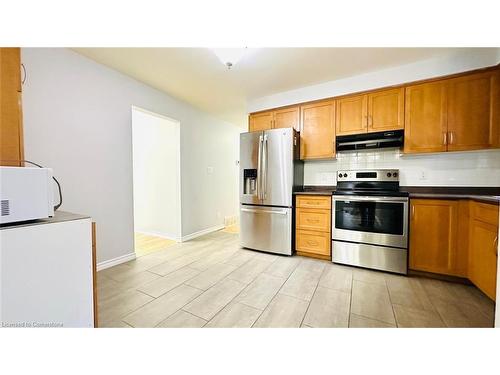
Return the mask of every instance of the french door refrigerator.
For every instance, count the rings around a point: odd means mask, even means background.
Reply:
[[[292,241],[293,191],[303,185],[303,162],[299,160],[299,135],[293,128],[281,128],[271,130],[242,133],[240,139],[240,235],[241,245],[246,248],[280,254],[292,255]]]

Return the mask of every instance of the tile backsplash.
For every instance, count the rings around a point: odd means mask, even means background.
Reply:
[[[336,160],[314,161],[306,161],[304,167],[304,185],[322,185],[331,186],[336,185],[336,175],[338,170],[366,169],[377,168],[392,168],[400,170],[400,185],[405,186],[485,186],[496,187],[500,186],[500,150],[494,150],[467,152],[457,152],[411,155],[404,155],[400,149],[386,149],[384,150],[349,152],[338,153]]]

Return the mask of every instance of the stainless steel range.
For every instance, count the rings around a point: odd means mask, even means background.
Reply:
[[[337,186],[333,196],[332,219],[332,262],[405,274],[407,273],[408,253],[408,193],[399,190],[399,171],[391,169],[380,169],[377,170],[339,171],[337,177]]]

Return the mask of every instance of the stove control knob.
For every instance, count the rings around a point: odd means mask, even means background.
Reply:
[[[340,173],[339,176],[339,178],[342,178],[342,173]]]
[[[398,176],[397,172],[394,172],[393,175],[393,177],[397,177]]]
[[[345,179],[348,175],[346,174],[348,173],[344,173],[343,177],[344,175]]]
[[[387,174],[387,177],[391,177],[391,173],[389,171]]]

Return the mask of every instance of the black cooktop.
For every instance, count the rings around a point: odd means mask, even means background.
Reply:
[[[346,190],[338,189],[333,192],[333,195],[341,195],[364,196],[383,196],[404,197],[408,197],[409,195],[408,191],[390,190]]]

